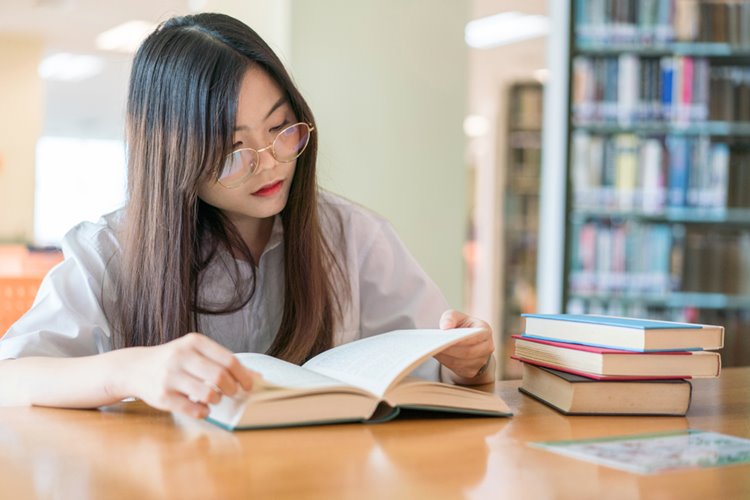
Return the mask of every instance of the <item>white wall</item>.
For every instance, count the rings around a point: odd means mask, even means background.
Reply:
[[[464,2],[436,2],[429,0],[391,0],[369,1],[326,0],[292,0],[291,5],[291,50],[292,72],[313,109],[319,126],[321,183],[328,188],[377,211],[392,221],[403,240],[418,260],[443,290],[453,307],[462,308],[463,266],[461,247],[466,235],[464,136],[462,130],[466,99],[467,49],[463,40],[463,31],[468,15],[468,4]]]

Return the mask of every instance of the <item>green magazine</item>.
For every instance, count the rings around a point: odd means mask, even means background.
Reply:
[[[530,443],[530,445],[563,455],[625,471],[641,474],[654,474],[671,471],[746,464],[750,463],[750,439],[743,438],[712,432],[706,432],[698,430],[683,430],[671,432],[606,437],[596,439],[555,441]]]

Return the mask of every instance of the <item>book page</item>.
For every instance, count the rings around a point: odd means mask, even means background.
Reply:
[[[303,367],[327,376],[364,389],[382,398],[389,387],[396,383],[421,361],[451,345],[478,333],[481,329],[473,328],[468,329],[436,330],[402,330],[390,332],[347,343],[322,353],[309,360]]]
[[[233,396],[225,396],[216,404],[210,405],[209,420],[231,429],[238,427],[255,427],[300,424],[307,422],[344,420],[349,421],[367,418],[378,402],[372,395],[345,383],[311,371],[296,365],[264,354],[252,353],[241,353],[235,355],[241,363],[262,376],[257,378],[251,391],[240,390]]]
[[[346,384],[340,381],[268,355],[256,353],[241,353],[235,355],[244,366],[261,374],[263,378],[262,387],[271,389],[280,387],[298,389],[304,389],[334,387],[339,387]]]

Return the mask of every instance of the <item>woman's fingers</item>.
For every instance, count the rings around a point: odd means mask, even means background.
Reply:
[[[441,316],[439,324],[440,328],[445,330],[456,328],[481,328],[482,332],[451,346],[435,356],[441,364],[461,377],[470,378],[477,376],[488,363],[494,350],[494,343],[490,326],[484,321],[477,319],[455,310],[447,310]]]
[[[184,414],[197,418],[204,418],[208,416],[209,412],[209,408],[207,404],[191,400],[191,399],[184,394],[175,391],[168,393],[165,397],[165,405],[167,410]]]
[[[172,384],[172,390],[185,396],[191,401],[197,403],[201,403],[205,405],[212,404],[217,404],[221,400],[222,394],[213,387],[202,380],[194,377],[187,373],[183,373],[182,376],[176,377]]]
[[[192,333],[187,335],[195,350],[218,365],[225,370],[231,380],[237,382],[244,390],[251,390],[253,383],[253,372],[241,364],[234,354],[224,347],[212,340],[202,335]],[[223,376],[216,373],[209,373],[209,376],[217,377],[217,381],[209,380],[208,381],[220,387],[218,383]],[[226,385],[232,385],[225,382]]]
[[[482,320],[470,316],[462,312],[455,310],[447,310],[443,312],[439,321],[439,326],[441,329],[464,328],[482,328],[490,330],[489,324]]]
[[[439,325],[441,329],[448,329],[457,328],[462,320],[464,315],[454,310],[446,310],[441,316],[439,321]]]
[[[253,385],[253,378],[256,374],[242,365],[232,352],[210,339],[200,334],[190,333],[178,339],[160,346],[138,349],[132,351],[139,365],[137,370],[140,375],[134,383],[134,394],[152,406],[164,410],[183,413],[201,418],[208,415],[209,405],[219,403],[223,395],[231,396],[237,393],[240,387],[250,391]]]
[[[237,393],[239,384],[231,374],[227,368],[208,358],[197,352],[184,361],[183,366],[183,370],[191,376],[201,381],[206,385],[210,387],[215,388],[221,393],[231,396]]]
[[[494,351],[494,343],[491,338],[487,337],[475,343],[458,343],[446,349],[439,354],[439,356],[470,359],[477,358],[485,358]]]
[[[485,351],[482,355],[469,357],[459,356],[454,356],[444,353],[434,356],[440,363],[452,369],[459,367],[476,367],[477,369],[485,364],[488,358],[493,353],[490,351]]]
[[[483,367],[487,364],[490,359],[490,355],[488,355],[483,358],[477,358],[471,359],[448,357],[443,357],[438,360],[442,365],[461,377],[469,379],[473,378],[479,374]]]

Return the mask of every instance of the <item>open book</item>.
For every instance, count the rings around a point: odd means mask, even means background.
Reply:
[[[505,402],[494,394],[470,388],[421,379],[407,377],[412,370],[435,354],[456,343],[478,333],[479,329],[455,329],[451,330],[402,330],[385,333],[338,346],[316,356],[300,366],[263,354],[249,353],[236,354],[240,361],[250,369],[260,373],[263,378],[252,391],[239,394],[233,397],[224,396],[218,404],[212,405],[208,420],[228,429],[255,428],[360,421],[385,421],[395,417],[401,408],[480,414],[492,416],[510,416],[511,412]]]

